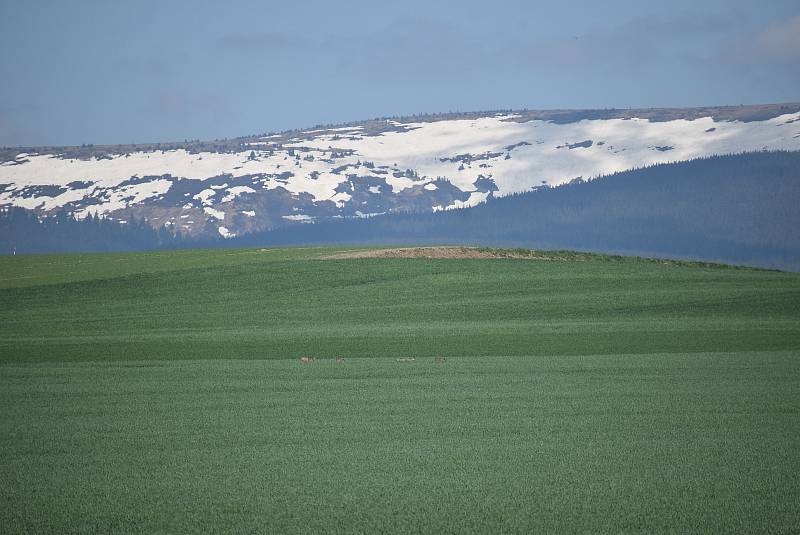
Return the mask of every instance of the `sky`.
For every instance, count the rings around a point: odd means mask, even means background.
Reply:
[[[135,2],[0,0],[0,146],[21,146],[137,143],[224,138],[378,117],[434,112],[512,109],[670,107],[788,102],[800,101],[800,1],[672,0],[668,2],[616,1],[401,1],[155,1],[139,0]]]

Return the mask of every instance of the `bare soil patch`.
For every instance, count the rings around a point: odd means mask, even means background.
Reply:
[[[554,260],[558,261],[575,260],[577,255],[546,253],[523,249],[499,249],[457,246],[438,246],[436,247],[417,247],[393,248],[347,251],[321,257],[325,259],[391,258],[417,258],[440,259],[516,259],[539,260]]]
[[[343,259],[393,258],[424,259],[513,259],[543,261],[579,262],[588,261],[619,262],[632,261],[665,265],[673,267],[693,267],[777,271],[760,268],[685,260],[654,258],[562,250],[538,251],[521,248],[509,249],[457,246],[419,246],[411,247],[356,250],[348,250],[317,257],[324,260]]]

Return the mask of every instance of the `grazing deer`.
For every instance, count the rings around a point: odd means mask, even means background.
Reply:
[[[311,363],[315,361],[314,357],[302,357],[299,359],[301,363]]]
[[[445,357],[441,356],[437,356],[435,359],[435,363],[445,363],[446,361]]]
[[[335,362],[338,363],[344,363],[345,361],[346,360],[342,357],[336,357]]]
[[[397,358],[397,362],[404,363],[411,363],[416,362],[416,358],[412,356],[413,357],[407,357]]]

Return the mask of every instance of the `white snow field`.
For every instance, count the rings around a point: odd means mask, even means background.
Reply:
[[[484,201],[492,193],[475,185],[481,179],[494,181],[496,197],[542,186],[556,186],[578,178],[586,179],[653,164],[684,160],[705,156],[760,150],[800,150],[800,113],[788,113],[761,121],[716,121],[710,117],[654,122],[644,118],[585,120],[564,124],[539,120],[517,122],[514,114],[490,115],[480,118],[398,123],[389,121],[397,130],[368,136],[359,126],[305,131],[279,144],[273,136],[251,139],[240,152],[225,153],[203,152],[194,154],[184,150],[142,151],[81,160],[50,154],[23,153],[0,165],[0,206],[18,206],[43,212],[69,206],[78,217],[91,213],[102,215],[161,199],[183,179],[202,181],[217,178],[215,184],[198,183],[197,188],[180,199],[179,209],[204,211],[209,221],[226,221],[226,227],[216,227],[219,235],[232,236],[240,230],[227,220],[226,211],[245,215],[244,220],[255,218],[257,205],[236,206],[260,192],[281,188],[293,196],[308,194],[312,202],[329,201],[339,209],[356,200],[354,181],[371,180],[363,193],[378,196],[396,195],[416,186],[431,199],[428,209],[437,210],[471,206]],[[443,177],[464,194],[460,199],[449,198],[434,181]],[[287,212],[279,218],[289,221],[310,221],[316,214]],[[247,184],[232,185],[239,177],[249,177]],[[373,207],[353,206],[365,213]],[[384,213],[386,207],[375,207],[374,213]]]

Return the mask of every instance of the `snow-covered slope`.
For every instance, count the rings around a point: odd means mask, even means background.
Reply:
[[[728,112],[704,115],[696,110],[672,111],[665,116],[634,112],[577,114],[569,119],[536,118],[531,112],[474,114],[409,121],[390,120],[240,139],[212,150],[198,144],[158,149],[135,147],[43,149],[9,153],[0,165],[0,206],[15,205],[45,213],[63,209],[82,217],[91,213],[123,221],[134,216],[192,235],[217,234],[225,237],[295,223],[342,217],[360,217],[400,210],[437,210],[476,205],[492,195],[505,195],[653,164],[719,154],[768,149],[800,150],[800,106],[792,105],[760,107],[755,120],[738,120],[747,107],[717,108]]]

